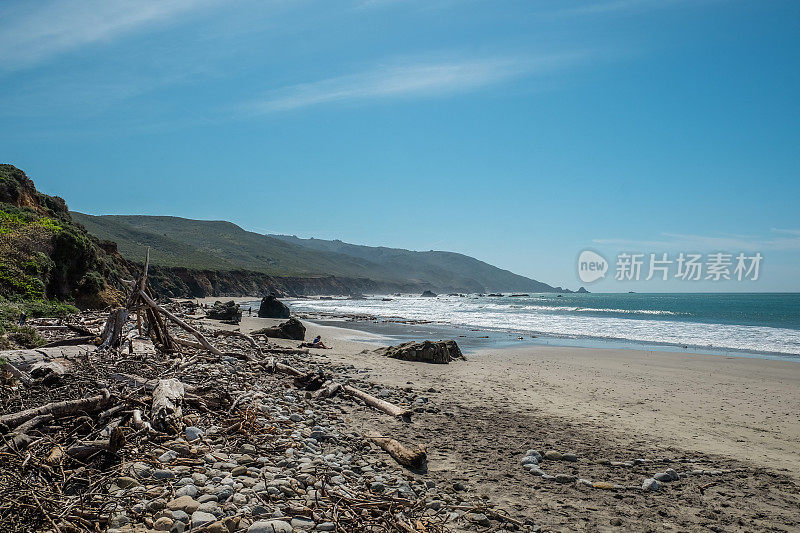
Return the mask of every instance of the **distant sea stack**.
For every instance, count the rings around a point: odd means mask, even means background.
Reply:
[[[421,297],[435,297],[438,295],[429,290],[425,290],[421,295]]]
[[[259,307],[258,316],[261,318],[289,318],[290,314],[290,309],[282,302],[277,299],[274,294],[270,294],[262,299]]]

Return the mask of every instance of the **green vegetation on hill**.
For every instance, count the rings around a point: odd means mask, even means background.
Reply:
[[[98,241],[73,222],[64,199],[39,193],[24,172],[11,165],[1,164],[0,169],[0,296],[13,300],[25,301],[51,299],[74,301],[80,305],[101,305],[110,303],[116,299],[114,283],[119,281],[122,259],[111,256],[102,250]]]
[[[147,246],[151,246],[151,262],[156,265],[221,271],[239,269],[277,276],[336,276],[348,278],[365,278],[389,284],[400,284],[408,287],[467,292],[508,291],[549,292],[556,290],[547,285],[493,266],[465,255],[447,252],[419,252],[397,249],[352,245],[340,242],[272,235],[263,235],[247,231],[229,222],[192,220],[165,216],[121,215],[95,216],[72,212],[74,219],[84,225],[89,232],[100,238],[116,241],[121,255],[132,261],[143,261]]]

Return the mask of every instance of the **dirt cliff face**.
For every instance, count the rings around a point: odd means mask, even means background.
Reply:
[[[80,307],[101,307],[118,303],[122,296],[121,276],[129,274],[127,264],[121,256],[105,251],[98,240],[90,235],[80,226],[74,223],[63,199],[38,192],[32,180],[21,170],[11,165],[3,164],[0,168],[0,296],[11,299],[34,300],[48,298],[73,301]]]
[[[187,297],[261,295],[273,293],[288,296],[311,295],[344,295],[366,293],[415,292],[419,287],[381,283],[361,278],[341,278],[333,276],[315,277],[278,277],[245,270],[229,271],[197,270],[180,268],[151,267],[148,278],[154,291],[163,296],[176,297]]]

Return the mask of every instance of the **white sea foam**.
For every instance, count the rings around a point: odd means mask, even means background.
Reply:
[[[746,325],[700,323],[673,317],[681,313],[669,311],[584,308],[569,306],[525,305],[511,300],[506,304],[486,301],[481,299],[448,298],[394,297],[390,302],[375,298],[363,300],[297,300],[289,303],[293,308],[302,311],[314,311],[339,314],[365,314],[383,318],[398,318],[484,329],[526,332],[555,336],[614,339],[651,343],[736,350],[751,352],[800,355],[800,330]],[[660,315],[673,315],[672,319],[656,319]],[[642,316],[642,318],[627,318],[619,315]],[[609,316],[591,316],[600,313]]]

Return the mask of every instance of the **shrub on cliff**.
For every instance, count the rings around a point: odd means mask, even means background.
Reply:
[[[127,266],[120,256],[107,253],[96,239],[88,234],[83,227],[74,223],[63,199],[39,193],[24,172],[11,165],[1,164],[0,169],[0,295],[10,300],[27,301],[51,299],[68,300],[85,307],[100,307],[117,303],[121,298],[120,276],[127,270]]]

